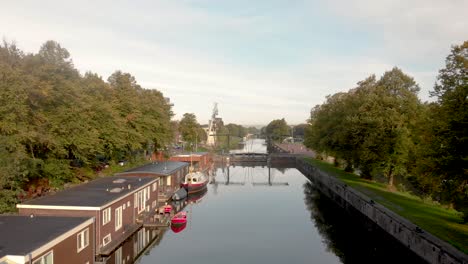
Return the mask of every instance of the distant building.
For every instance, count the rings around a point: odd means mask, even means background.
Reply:
[[[64,217],[42,216],[25,216],[14,215],[10,216],[0,216],[0,263],[3,264],[59,264],[63,263],[72,264],[89,264],[94,263],[94,238],[95,227],[94,218],[84,217]]]
[[[94,217],[96,224],[95,240],[96,250],[96,255],[102,255],[109,254],[114,250],[126,239],[142,226],[136,223],[136,219],[144,213],[156,209],[158,202],[158,191],[159,177],[133,177],[117,176],[115,177],[104,177],[54,194],[29,201],[17,205],[20,215],[35,215],[87,217]]]
[[[211,165],[213,160],[209,152],[196,152],[198,153],[187,154],[183,154],[175,155],[170,158],[171,161],[177,161],[191,163],[195,170],[199,170],[203,171],[209,169]]]

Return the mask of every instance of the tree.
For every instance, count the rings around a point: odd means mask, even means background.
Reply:
[[[293,134],[295,138],[304,138],[306,128],[310,125],[306,124],[300,124],[293,127]]]
[[[358,83],[358,86],[347,93],[340,93],[327,97],[326,103],[315,107],[311,112],[310,126],[307,130],[305,144],[309,147],[346,161],[348,171],[352,171],[352,167],[359,168],[361,176],[370,179],[377,173],[382,173],[387,176],[389,185],[393,188],[393,179],[395,174],[405,174],[409,151],[411,147],[411,132],[414,128],[414,124],[420,103],[416,95],[419,88],[412,78],[406,75],[399,68],[394,68],[383,75],[378,81],[372,76]]]
[[[281,141],[285,138],[291,135],[290,130],[290,129],[286,122],[284,118],[282,119],[273,120],[266,126],[265,131],[266,135],[275,141]]]
[[[23,190],[28,190],[29,195],[34,195],[35,189],[60,188],[64,183],[83,180],[90,176],[83,176],[81,168],[97,169],[102,162],[114,163],[122,159],[140,159],[149,151],[164,148],[172,139],[173,135],[170,121],[172,114],[171,107],[160,91],[143,89],[131,74],[117,71],[110,76],[107,83],[98,75],[88,72],[83,76],[75,69],[69,52],[55,41],[46,41],[37,54],[25,54],[18,49],[14,43],[3,42],[0,46],[0,168],[0,213],[12,210]]]
[[[461,45],[452,47],[451,53],[447,56],[445,68],[440,70],[432,95],[437,97],[438,103],[437,114],[436,119],[439,125],[434,128],[435,140],[433,146],[437,151],[434,158],[438,166],[436,171],[440,178],[441,184],[441,191],[446,193],[446,200],[453,203],[457,209],[464,212],[465,221],[468,221],[468,40]]]
[[[199,139],[198,133],[200,132],[200,126],[198,122],[197,121],[195,114],[191,113],[185,113],[179,123],[179,131],[181,134],[183,139],[187,144],[188,142],[188,147],[190,150],[194,150],[196,142],[200,142]]]

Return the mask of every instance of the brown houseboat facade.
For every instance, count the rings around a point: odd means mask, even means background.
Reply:
[[[175,191],[179,189],[181,184],[189,170],[189,163],[185,162],[173,161],[162,161],[150,163],[136,168],[134,168],[126,171],[115,175],[117,176],[140,177],[144,177],[151,176],[160,178],[159,185],[158,200],[163,203],[167,201]]]
[[[82,217],[29,216],[10,215],[12,216],[0,216],[0,232],[1,236],[9,239],[4,239],[0,240],[0,263],[35,264],[47,263],[48,264],[58,264],[62,263],[73,264],[89,264],[94,263],[94,235],[95,227],[94,218]]]
[[[159,177],[133,177],[119,176],[117,177],[105,177],[47,196],[36,199],[17,205],[20,215],[81,217],[85,216],[94,218],[96,223],[94,235],[95,239],[95,255],[110,255],[118,246],[142,226],[135,221],[146,212],[156,209],[158,202],[158,193]]]

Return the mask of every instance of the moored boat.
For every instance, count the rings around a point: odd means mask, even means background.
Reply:
[[[208,178],[204,173],[200,172],[189,172],[185,177],[184,182],[180,185],[186,189],[188,194],[195,193],[199,192],[206,189],[207,188]]]
[[[179,212],[172,217],[171,222],[172,225],[183,224],[185,224],[187,221],[187,213],[185,212]]]
[[[164,208],[164,213],[171,213],[172,209],[172,206],[170,205],[165,205]]]
[[[174,193],[171,197],[173,201],[179,201],[187,197],[187,192],[185,188],[182,187]]]
[[[182,231],[186,228],[187,223],[185,222],[186,223],[176,224],[171,224],[171,229],[174,233],[178,233]]]

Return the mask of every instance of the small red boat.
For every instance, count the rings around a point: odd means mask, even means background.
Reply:
[[[180,212],[178,213],[172,217],[171,222],[172,225],[179,224],[185,224],[187,221],[187,213],[185,212]]]
[[[164,208],[164,213],[170,213],[172,210],[172,206],[170,205],[165,205]]]
[[[184,223],[180,224],[171,224],[171,229],[174,233],[178,233],[182,231],[186,228],[187,223]]]

